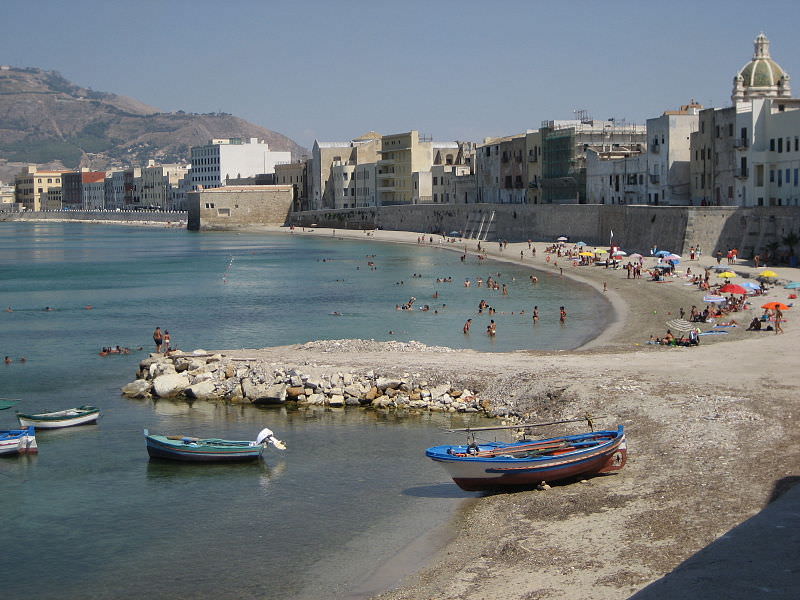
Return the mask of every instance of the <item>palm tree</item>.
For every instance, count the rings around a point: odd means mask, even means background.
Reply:
[[[767,259],[769,263],[775,263],[777,258],[777,252],[780,246],[780,243],[776,241],[773,241],[765,244],[765,248],[767,251]]]
[[[800,243],[800,237],[795,232],[791,232],[785,236],[781,239],[781,243],[789,248],[790,256],[794,256],[794,246]]]

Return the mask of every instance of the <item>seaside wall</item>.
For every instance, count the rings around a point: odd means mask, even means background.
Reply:
[[[271,185],[267,186],[227,186],[187,193],[188,215],[187,227],[191,230],[220,230],[233,229],[255,225],[284,225],[287,221],[293,201],[293,187],[289,185]]]
[[[180,223],[185,225],[188,213],[179,211],[173,212],[125,211],[25,211],[20,213],[0,213],[0,221],[66,221],[127,222],[134,223],[139,222]]]
[[[608,245],[613,231],[613,241],[630,251],[647,252],[653,246],[679,253],[686,253],[690,247],[700,245],[704,253],[739,248],[745,258],[764,251],[765,245],[790,233],[800,231],[800,207],[682,207],[639,205],[518,205],[480,204],[390,206],[349,209],[307,211],[292,213],[289,221],[295,225],[353,229],[369,229],[376,228],[433,233],[465,232],[467,236],[490,240],[506,239],[510,241],[539,240],[553,240],[562,235],[596,245]]]

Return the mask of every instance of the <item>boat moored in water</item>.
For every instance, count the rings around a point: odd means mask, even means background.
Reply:
[[[222,462],[255,460],[261,457],[262,451],[268,444],[282,450],[286,448],[285,444],[276,438],[271,430],[264,428],[254,441],[240,441],[211,438],[204,439],[184,436],[167,436],[150,434],[148,430],[144,430],[147,450],[150,457],[191,462]]]
[[[21,426],[34,426],[38,429],[50,429],[95,423],[100,415],[100,409],[95,406],[84,405],[79,407],[67,409],[59,411],[30,414],[17,413],[17,418]]]
[[[37,453],[38,449],[35,436],[35,428],[31,426],[20,429],[4,430],[0,430],[0,455],[23,454],[30,454]]]
[[[596,431],[533,441],[474,443],[463,445],[443,445],[426,449],[426,456],[441,465],[461,488],[468,491],[477,491],[535,485],[543,482],[560,480],[578,476],[610,472],[622,469],[627,459],[627,448],[623,426],[619,426],[617,430]]]

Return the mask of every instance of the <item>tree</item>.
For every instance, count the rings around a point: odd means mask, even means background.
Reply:
[[[800,241],[800,237],[795,232],[791,232],[785,236],[781,239],[781,243],[789,248],[790,256],[794,256],[794,248]]]
[[[777,258],[777,253],[780,246],[780,243],[776,241],[772,241],[772,242],[765,244],[765,249],[767,250],[768,256],[767,260],[771,263],[775,262]]]

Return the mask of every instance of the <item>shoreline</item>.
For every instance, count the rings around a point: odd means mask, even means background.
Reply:
[[[601,335],[572,351],[460,352],[448,355],[404,353],[315,353],[288,347],[241,351],[265,361],[308,360],[339,367],[370,368],[379,365],[398,370],[428,369],[447,377],[470,376],[485,382],[480,395],[513,403],[516,409],[539,421],[589,413],[607,415],[601,425],[625,424],[629,439],[629,463],[622,472],[577,483],[554,484],[550,490],[478,495],[451,525],[454,536],[420,572],[404,577],[399,588],[374,596],[383,600],[409,600],[424,597],[476,600],[496,594],[509,598],[555,597],[578,600],[591,588],[596,599],[627,597],[671,571],[689,557],[761,509],[781,482],[794,475],[800,456],[800,434],[783,423],[794,407],[793,398],[800,386],[800,378],[790,348],[800,340],[789,311],[785,335],[744,332],[757,308],[734,315],[740,324],[727,335],[712,335],[695,348],[647,346],[649,333],[661,334],[680,306],[702,305],[702,293],[678,280],[667,286],[643,280],[627,280],[622,272],[593,267],[564,267],[564,274],[601,290],[605,280],[617,318]],[[559,276],[543,262],[543,242],[538,242],[536,261],[511,259],[526,244],[510,244],[504,256],[493,247],[486,258],[504,260]],[[336,231],[336,238],[416,243],[416,232],[378,232],[367,238],[361,231]],[[786,302],[787,290],[775,288],[752,304],[777,299]],[[777,268],[782,278],[800,279],[798,269]],[[716,263],[705,256],[699,261],[684,263],[694,269]],[[755,270],[747,264],[732,267],[747,276]],[[584,548],[606,548],[601,558]],[[777,455],[769,449],[779,444],[787,451]],[[436,244],[447,249],[461,251],[458,245]],[[718,581],[707,584],[716,590],[725,583]],[[331,235],[330,229],[305,234]],[[747,461],[733,460],[746,451]],[[273,232],[289,233],[286,228],[272,228]]]

